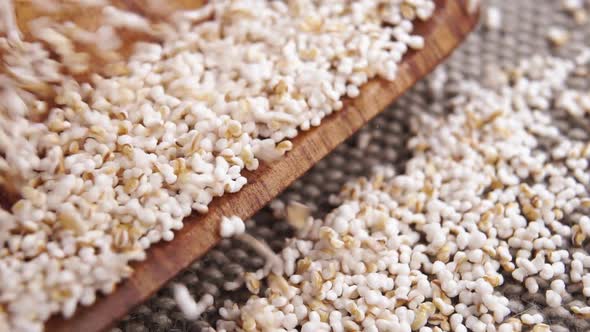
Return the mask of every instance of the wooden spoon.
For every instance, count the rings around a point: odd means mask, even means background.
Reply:
[[[396,80],[391,82],[376,78],[362,87],[360,96],[352,100],[346,100],[344,108],[323,120],[320,126],[299,134],[293,141],[295,147],[281,159],[270,164],[263,164],[254,172],[245,172],[249,183],[239,192],[214,199],[206,215],[194,214],[186,218],[184,228],[176,233],[173,241],[160,243],[150,248],[146,260],[132,264],[134,271],[133,275],[120,284],[112,294],[100,297],[91,307],[80,307],[69,321],[55,315],[46,325],[47,331],[77,331],[92,332],[107,329],[134,307],[147,299],[175,275],[203,255],[219,241],[219,222],[222,216],[237,215],[246,220],[336,147],[384,109],[447,57],[476,25],[478,18],[478,12],[470,13],[467,8],[469,0],[436,0],[437,8],[434,15],[429,21],[416,23],[416,33],[425,37],[425,48],[419,51],[408,53],[400,64]]]

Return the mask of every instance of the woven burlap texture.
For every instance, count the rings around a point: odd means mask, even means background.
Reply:
[[[303,177],[290,186],[278,199],[285,201],[295,200],[312,206],[316,217],[321,217],[333,208],[328,202],[329,196],[337,192],[346,181],[362,176],[368,176],[373,166],[380,164],[394,164],[398,170],[402,170],[407,159],[405,144],[409,136],[408,124],[409,114],[419,112],[444,112],[444,102],[453,91],[455,83],[467,79],[485,80],[486,68],[490,66],[507,66],[515,64],[519,59],[536,54],[550,54],[571,58],[577,54],[583,45],[588,46],[590,39],[590,23],[579,25],[567,14],[560,9],[560,0],[496,0],[484,3],[483,13],[486,6],[494,6],[500,9],[502,14],[502,27],[498,30],[491,30],[481,27],[469,36],[467,40],[440,69],[418,84],[353,137],[340,146]],[[216,306],[203,315],[200,321],[186,320],[177,308],[168,285],[123,319],[115,330],[133,332],[162,331],[200,331],[216,324],[217,310],[227,298],[241,304],[250,296],[244,286],[235,291],[225,291],[224,284],[235,282],[244,271],[254,271],[264,265],[264,260],[237,240],[224,240],[203,258],[181,273],[174,281],[185,284],[197,299],[205,293],[214,294]],[[575,318],[568,309],[572,305],[583,305],[584,298],[564,297],[562,308],[550,308],[546,306],[544,292],[529,294],[521,284],[508,277],[500,290],[510,299],[510,307],[514,315],[541,312],[554,332],[571,331],[590,331],[590,322]],[[271,208],[267,207],[247,222],[247,232],[268,242],[274,250],[279,251],[292,234],[284,220],[272,217]],[[558,49],[552,48],[546,40],[547,29],[552,26],[565,27],[571,34],[571,41]],[[446,74],[448,80],[442,94],[433,94],[432,86]],[[588,86],[590,82],[582,79],[574,83]],[[548,286],[546,281],[538,279],[542,290]],[[571,125],[563,121],[562,126]]]

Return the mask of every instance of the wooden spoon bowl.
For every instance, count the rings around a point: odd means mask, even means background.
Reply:
[[[222,216],[236,215],[246,219],[260,209],[336,147],[384,109],[446,58],[463,40],[478,22],[478,11],[471,12],[467,9],[469,0],[436,0],[437,8],[434,15],[429,21],[416,23],[415,32],[425,38],[425,47],[421,50],[408,53],[401,62],[395,81],[389,82],[382,79],[373,79],[362,87],[360,97],[345,101],[343,110],[336,112],[324,119],[319,127],[301,133],[293,140],[294,148],[281,159],[269,164],[263,164],[254,172],[244,172],[249,182],[240,192],[214,199],[205,215],[193,214],[185,219],[184,228],[176,233],[173,241],[157,243],[148,250],[146,260],[132,264],[134,271],[133,275],[118,285],[115,291],[109,295],[100,297],[92,306],[79,308],[71,319],[66,320],[55,315],[46,325],[47,331],[80,331],[89,332],[105,330],[110,327],[134,307],[147,299],[175,275],[203,255],[219,241],[219,222]],[[17,1],[17,15],[20,23],[35,17],[21,1],[20,9]],[[128,8],[140,10],[139,1],[122,1]],[[190,1],[176,0],[186,8]]]

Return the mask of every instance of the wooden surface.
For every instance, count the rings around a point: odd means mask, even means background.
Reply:
[[[92,306],[79,308],[73,318],[66,320],[56,316],[47,323],[47,331],[77,331],[92,332],[107,329],[134,307],[148,298],[171,278],[205,253],[220,240],[218,233],[221,216],[237,215],[243,218],[248,218],[261,208],[336,147],[394,101],[405,91],[447,57],[450,53],[477,24],[477,14],[468,14],[466,7],[467,0],[436,0],[437,8],[435,15],[429,22],[416,24],[416,33],[425,37],[425,49],[407,54],[400,65],[397,78],[393,83],[378,79],[372,80],[363,87],[358,98],[346,101],[344,109],[324,119],[320,127],[301,133],[293,140],[294,148],[283,158],[269,165],[262,165],[257,171],[245,173],[249,183],[238,193],[226,195],[213,201],[207,215],[192,215],[186,219],[184,228],[176,233],[175,239],[171,242],[162,242],[149,249],[146,261],[133,264],[134,272],[132,277],[121,283],[111,295],[101,297]],[[26,15],[18,18],[24,19]]]

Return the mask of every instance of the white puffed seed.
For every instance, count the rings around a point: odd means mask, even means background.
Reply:
[[[502,24],[502,14],[500,10],[496,7],[491,6],[486,9],[485,18],[485,27],[490,30],[497,30],[501,28]]]
[[[566,43],[567,43],[570,38],[570,33],[565,29],[561,27],[552,26],[547,29],[546,37],[553,46],[558,47],[562,46]]]
[[[562,299],[560,295],[556,292],[552,290],[548,290],[546,293],[546,301],[548,306],[551,307],[557,307],[561,305]]]
[[[579,24],[585,24],[588,20],[588,10],[587,6],[590,6],[589,2],[582,0],[561,0],[562,8],[569,14],[574,18],[575,22]],[[585,5],[586,2],[586,7]]]
[[[209,294],[204,295],[199,302],[195,302],[188,289],[184,285],[180,284],[172,284],[174,298],[179,308],[187,318],[193,320],[198,319],[201,315],[207,308],[213,304],[213,296]]]
[[[245,229],[245,225],[243,220],[240,217],[236,216],[227,217],[223,216],[220,225],[220,235],[225,238],[232,237],[244,233]]]

